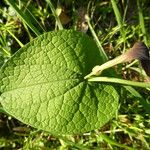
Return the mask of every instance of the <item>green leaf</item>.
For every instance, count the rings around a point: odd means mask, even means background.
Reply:
[[[86,132],[100,127],[109,121],[115,114],[118,107],[118,95],[114,87],[105,84],[97,83],[91,83],[84,79],[84,76],[89,73],[94,66],[100,64],[101,59],[99,55],[99,51],[95,43],[89,37],[82,33],[71,30],[63,30],[61,31],[49,32],[38,37],[19,50],[2,68],[0,74],[1,74],[0,79],[0,101],[6,112],[17,118],[19,120],[36,128],[48,131],[54,134],[74,134]]]

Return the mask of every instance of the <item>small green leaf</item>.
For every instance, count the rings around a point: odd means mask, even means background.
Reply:
[[[100,64],[101,57],[100,59],[99,51],[95,43],[89,37],[82,33],[71,30],[64,30],[60,31],[47,33],[40,36],[22,48],[11,58],[8,61],[2,68],[0,72],[0,94],[0,101],[5,111],[15,117],[19,120],[36,128],[48,131],[54,134],[74,134],[86,132],[100,127],[109,121],[115,115],[118,105],[118,95],[116,91],[112,86],[99,83],[91,83],[84,79],[84,76],[88,74],[94,66]]]

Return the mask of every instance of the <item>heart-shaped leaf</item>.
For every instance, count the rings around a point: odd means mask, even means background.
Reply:
[[[64,30],[62,31],[50,32],[40,36],[22,48],[1,68],[0,75],[0,100],[3,107],[8,113],[23,122],[39,129],[45,130],[55,134],[74,134],[81,133],[101,127],[113,117],[116,112],[118,105],[118,95],[116,91],[112,86],[99,83],[91,83],[84,79],[84,76],[88,74],[94,66],[100,64],[101,59],[99,53],[99,51],[95,43],[89,37],[82,33],[71,30]]]

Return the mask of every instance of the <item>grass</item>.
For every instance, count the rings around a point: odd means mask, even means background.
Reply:
[[[49,0],[43,1],[23,0],[15,3],[10,0],[2,1],[0,8],[0,15],[2,16],[0,20],[0,66],[14,53],[21,47],[39,35],[45,32],[62,28],[69,29],[71,28],[81,30],[82,25],[88,24],[89,30],[86,32],[95,39],[99,47],[101,55],[102,55],[104,62],[117,56],[129,48],[135,41],[139,40],[144,41],[148,46],[149,44],[148,33],[150,20],[148,2],[138,0],[137,4],[130,1],[125,2],[113,0],[104,2],[91,1],[87,0],[81,2],[67,0],[67,1],[62,0],[58,2]],[[117,88],[120,93],[120,108],[118,113],[114,119],[112,120],[102,128],[82,135],[70,136],[54,136],[46,132],[39,131],[23,124],[1,111],[0,116],[0,149],[15,149],[34,150],[42,149],[46,150],[53,149],[58,149],[62,150],[71,149],[114,149],[118,150],[123,149],[150,149],[150,118],[149,116],[150,94],[149,90],[138,88],[134,88],[127,86]],[[136,62],[131,64],[125,64],[122,66],[118,66],[114,72],[114,76],[122,76],[122,78],[130,80],[139,81],[143,80],[142,73],[136,70],[140,68],[139,64]],[[86,24],[85,17],[86,13],[78,14],[80,10],[84,10],[88,9],[88,20]],[[61,9],[61,15],[58,16],[56,9]]]

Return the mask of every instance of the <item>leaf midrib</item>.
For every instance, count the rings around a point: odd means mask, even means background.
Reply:
[[[5,91],[1,94],[14,91],[18,89],[28,88],[31,87],[44,84],[48,84],[56,82],[68,81],[73,80],[79,80],[79,83],[83,82],[78,78],[79,79],[69,79],[55,80],[46,82],[42,82],[34,84],[28,85],[29,86],[24,86],[16,88],[6,91]]]

